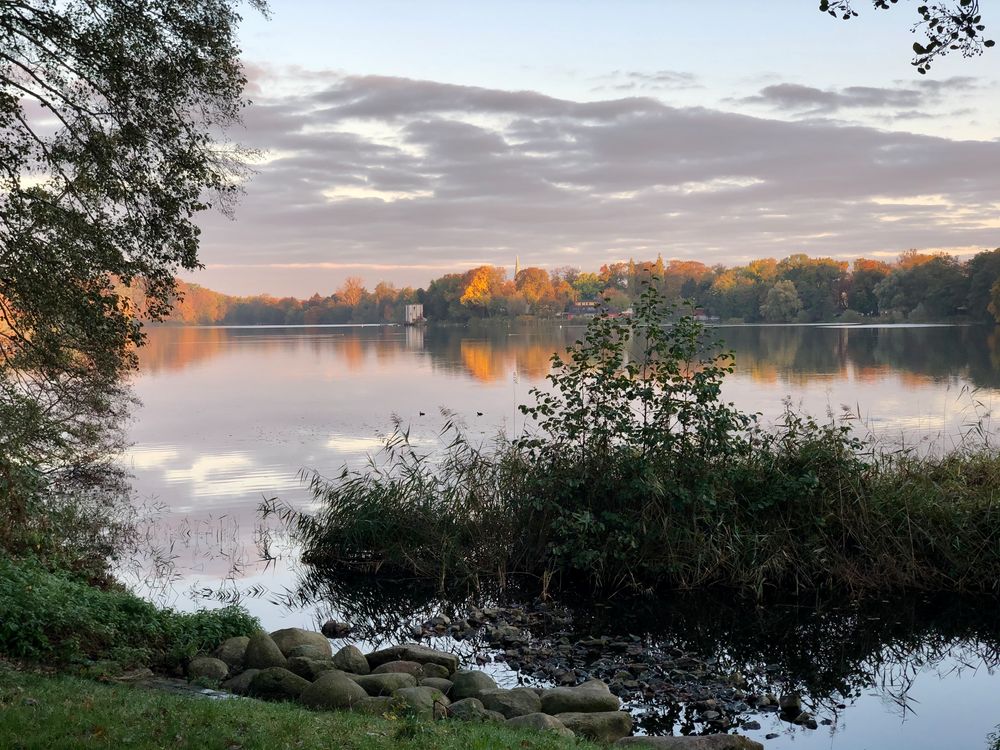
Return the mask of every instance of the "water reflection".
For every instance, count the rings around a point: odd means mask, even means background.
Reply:
[[[800,692],[805,709],[824,722],[817,731],[791,725],[776,714],[747,706],[733,719],[740,732],[764,741],[765,734],[778,734],[765,743],[767,748],[804,747],[866,748],[871,747],[939,748],[947,742],[959,746],[981,746],[998,719],[992,699],[997,686],[996,669],[1000,662],[1000,603],[994,599],[920,596],[839,606],[801,600],[758,607],[724,597],[701,594],[657,602],[639,601],[576,604],[571,628],[547,634],[554,640],[564,636],[571,642],[598,637],[624,641],[639,638],[646,654],[685,654],[723,674],[741,673],[748,681],[739,696]],[[457,621],[467,614],[472,604],[492,604],[512,597],[480,592],[474,599],[459,591],[445,595],[404,582],[396,583],[359,578],[330,578],[307,572],[286,598],[287,607],[312,609],[316,624],[330,617],[353,623],[362,642],[375,646],[412,640],[411,627],[439,614]],[[639,731],[652,734],[694,734],[711,732],[684,687],[681,676],[677,687],[652,700],[636,697],[625,703],[636,716]],[[502,649],[491,647],[480,633],[457,641],[439,636],[431,644],[460,654],[466,663],[478,663],[505,684],[551,684],[508,666]],[[571,664],[581,675],[598,674],[606,679],[632,657],[623,657],[617,666],[612,649]]]
[[[131,427],[132,449],[128,457],[139,498],[158,508],[150,526],[151,541],[167,564],[171,588],[149,593],[174,606],[191,607],[207,603],[183,598],[191,591],[217,604],[236,594],[267,628],[314,626],[336,613],[369,625],[361,633],[369,641],[406,638],[407,618],[459,606],[456,601],[424,596],[407,586],[399,594],[382,587],[363,592],[317,581],[304,588],[294,544],[259,527],[258,503],[274,495],[300,509],[312,501],[298,478],[303,467],[332,475],[343,465],[362,463],[397,416],[411,429],[411,441],[432,447],[445,420],[439,406],[459,415],[471,437],[487,440],[498,430],[517,431],[524,425],[516,408],[549,371],[549,356],[578,339],[580,327],[500,325],[475,328],[322,327],[262,329],[162,328],[151,331],[135,387],[143,403]],[[761,731],[781,734],[767,748],[980,746],[995,723],[996,610],[990,607],[925,600],[888,603],[882,608],[826,610],[800,606],[755,610],[725,603],[677,602],[655,610],[618,606],[605,622],[578,620],[580,631],[618,629],[725,661],[751,675],[764,672],[787,686],[799,686],[835,723],[812,733],[763,718]],[[766,326],[718,328],[736,355],[736,371],[724,385],[724,395],[742,409],[776,418],[787,396],[815,415],[849,406],[881,434],[928,441],[953,436],[988,412],[1000,386],[1000,341],[995,330],[983,327],[857,328]],[[679,704],[648,707],[644,727],[682,729],[690,720],[690,708]],[[502,663],[490,665],[504,681],[518,680]],[[265,540],[274,559],[262,563],[256,549]],[[480,644],[471,641],[460,646],[472,660]],[[837,700],[851,706],[838,714]]]
[[[515,371],[536,380],[548,375],[550,355],[576,341],[584,330],[578,326],[542,325],[526,327],[500,324],[475,328],[445,327],[427,329],[390,327],[162,328],[150,330],[148,345],[140,351],[141,372],[150,375],[181,370],[233,353],[233,349],[250,349],[261,359],[311,355],[336,358],[349,372],[376,366],[390,366],[409,352],[427,355],[435,368],[463,374],[484,383],[507,379]],[[904,373],[906,384],[914,387],[957,377],[977,388],[1000,388],[1000,330],[983,326],[734,326],[715,329],[735,353],[737,373],[756,381],[798,383],[827,379],[869,382],[893,373]]]

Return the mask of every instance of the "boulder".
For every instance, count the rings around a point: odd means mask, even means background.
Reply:
[[[356,646],[350,645],[346,645],[339,650],[334,655],[332,660],[334,665],[343,671],[359,675],[366,675],[371,671],[367,660],[362,652]]]
[[[459,660],[455,655],[415,644],[403,644],[374,652],[366,656],[369,666],[373,669],[387,662],[403,660],[416,662],[422,664],[438,664],[448,669],[450,674],[458,669]]]
[[[424,676],[427,677],[432,677],[444,679],[448,679],[452,673],[448,668],[438,664],[429,663],[425,663],[422,665]]]
[[[270,636],[262,632],[251,637],[247,645],[245,652],[244,665],[249,668],[265,669],[273,667],[283,667],[287,666],[287,661],[280,649]]]
[[[577,735],[596,741],[610,744],[631,734],[633,722],[631,715],[623,711],[610,711],[589,713],[575,712],[562,713],[555,716],[566,726]]]
[[[330,649],[322,647],[316,644],[303,644],[294,647],[289,650],[286,655],[287,658],[302,657],[318,660],[330,660]]]
[[[206,679],[216,682],[224,681],[229,673],[229,667],[227,663],[217,658],[203,656],[192,659],[187,668],[188,680]]]
[[[353,703],[350,710],[353,712],[375,716],[384,716],[398,713],[401,709],[398,699],[388,696],[369,696]]]
[[[465,699],[453,702],[448,708],[448,716],[454,719],[464,721],[475,721],[484,722],[505,721],[504,717],[496,712],[487,710],[479,699],[475,698],[465,698]]]
[[[434,688],[418,686],[396,690],[391,696],[403,704],[405,713],[422,719],[431,720],[447,716],[447,708],[450,702],[440,691]]]
[[[323,673],[314,682],[304,689],[299,697],[300,702],[308,707],[316,709],[328,709],[349,708],[361,700],[368,698],[366,691],[359,685],[347,677],[345,673],[336,670]]]
[[[226,639],[213,651],[212,656],[224,662],[232,668],[239,668],[243,666],[245,655],[250,638],[246,636],[239,636]]]
[[[636,737],[627,737],[620,739],[615,743],[615,747],[651,748],[655,750],[764,750],[764,746],[743,736],[726,734],[702,736],[652,737],[648,736]]]
[[[257,669],[247,669],[238,675],[222,683],[220,687],[224,690],[239,695],[247,695],[249,692],[249,686],[253,679],[261,670]]]
[[[456,701],[472,697],[478,697],[479,693],[485,690],[497,689],[497,684],[491,676],[483,672],[474,670],[470,671],[459,671],[454,673],[451,678],[453,686],[449,694],[453,701]]]
[[[337,669],[331,660],[327,659],[316,659],[299,656],[293,656],[288,658],[287,663],[287,668],[294,673],[308,680],[313,681],[317,679],[320,675],[331,670],[342,671]]]
[[[262,670],[254,676],[249,685],[248,694],[257,697],[272,700],[291,700],[298,699],[301,694],[311,683],[307,680],[282,667],[273,667]]]
[[[798,716],[802,711],[801,697],[795,693],[788,693],[781,696],[778,703],[781,712]]]
[[[611,693],[607,685],[599,680],[591,680],[575,687],[561,687],[544,690],[541,696],[541,711],[551,715],[556,715],[562,713],[582,713],[616,711],[620,706],[620,699]]]
[[[398,689],[417,686],[417,678],[405,673],[386,673],[382,674],[358,675],[349,677],[362,687],[371,696],[388,696]]]
[[[507,719],[528,714],[541,712],[541,702],[539,696],[531,689],[522,687],[509,690],[500,689],[484,690],[479,693],[478,697],[486,709],[499,712]]]
[[[532,713],[507,719],[504,723],[508,726],[551,732],[563,737],[573,737],[574,733],[570,730],[560,721],[554,717],[543,713]]]
[[[422,679],[425,675],[423,666],[419,663],[412,661],[398,660],[384,663],[373,669],[371,674],[398,673],[404,673],[413,675],[418,680]]]
[[[450,680],[434,677],[426,677],[419,680],[417,685],[422,686],[432,687],[441,691],[444,695],[448,696],[452,688],[453,684]]]
[[[332,619],[325,622],[322,626],[321,630],[323,635],[329,638],[343,638],[350,634],[353,628],[350,624]]]
[[[329,641],[323,634],[298,628],[288,628],[271,632],[271,637],[286,658],[292,649],[306,645],[315,646],[320,652],[318,658],[332,658],[332,650]]]

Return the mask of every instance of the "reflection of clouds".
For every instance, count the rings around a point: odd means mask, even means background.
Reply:
[[[243,453],[225,453],[227,454],[203,455],[197,458],[189,469],[170,469],[164,472],[164,480],[169,483],[191,483],[191,493],[197,497],[213,497],[243,495],[261,492],[265,493],[296,484],[294,476],[267,468],[252,468],[253,462]]]
[[[340,453],[362,453],[375,452],[381,449],[384,443],[382,439],[373,437],[363,437],[343,435],[334,435],[327,440],[325,447],[330,450]]]
[[[128,465],[137,470],[146,470],[159,467],[177,458],[178,454],[176,449],[165,447],[136,447],[130,449],[125,455],[125,461]]]

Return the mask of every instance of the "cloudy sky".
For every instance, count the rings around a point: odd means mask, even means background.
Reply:
[[[435,276],[485,263],[595,268],[614,260],[665,257],[727,264],[797,252],[838,257],[891,257],[908,248],[966,253],[1000,244],[1000,51],[971,59],[947,58],[922,77],[910,66],[914,6],[875,11],[868,0],[855,0],[862,17],[846,23],[818,13],[815,0],[718,0],[463,0],[273,0],[270,21],[248,14],[241,33],[253,104],[234,138],[263,152],[233,221],[217,215],[205,218],[202,257],[207,267],[191,279],[224,292],[305,296],[333,291],[348,275],[420,286]],[[983,19],[1000,36],[1000,15]]]

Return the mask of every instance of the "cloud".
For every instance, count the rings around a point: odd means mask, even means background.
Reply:
[[[663,70],[649,72],[635,71],[614,71],[610,74],[591,79],[596,83],[592,91],[630,91],[661,92],[673,90],[682,90],[702,88],[699,78],[693,73],[681,71]]]
[[[268,266],[301,276],[301,288],[283,288],[284,293],[311,293],[316,283],[311,268],[371,268],[373,283],[385,268],[401,267],[395,279],[425,284],[437,269],[477,262],[509,264],[516,253],[524,264],[560,264],[567,254],[585,268],[625,257],[689,257],[710,263],[802,252],[837,255],[894,252],[911,247],[1000,246],[996,228],[970,217],[995,217],[1000,196],[1000,142],[960,141],[819,120],[789,121],[702,108],[674,107],[645,96],[574,102],[528,91],[508,91],[381,76],[331,76],[311,91],[260,102],[247,112],[244,142],[270,151],[237,209],[234,223],[213,215],[204,221],[203,260],[210,265],[206,285],[243,266],[242,282],[270,292]],[[887,102],[912,109],[911,94],[856,87],[835,92],[775,85],[763,90],[790,107],[846,107]],[[914,207],[902,199],[931,193],[941,196],[940,204]]]
[[[967,92],[979,87],[975,79],[960,76],[941,80],[930,80],[915,82],[905,86],[901,85],[894,88],[882,87],[852,86],[839,89],[823,89],[800,84],[783,82],[766,86],[756,95],[741,99],[741,103],[767,105],[778,110],[805,113],[811,115],[832,114],[845,110],[902,110],[899,116],[913,117],[924,108],[935,106],[952,94]]]

